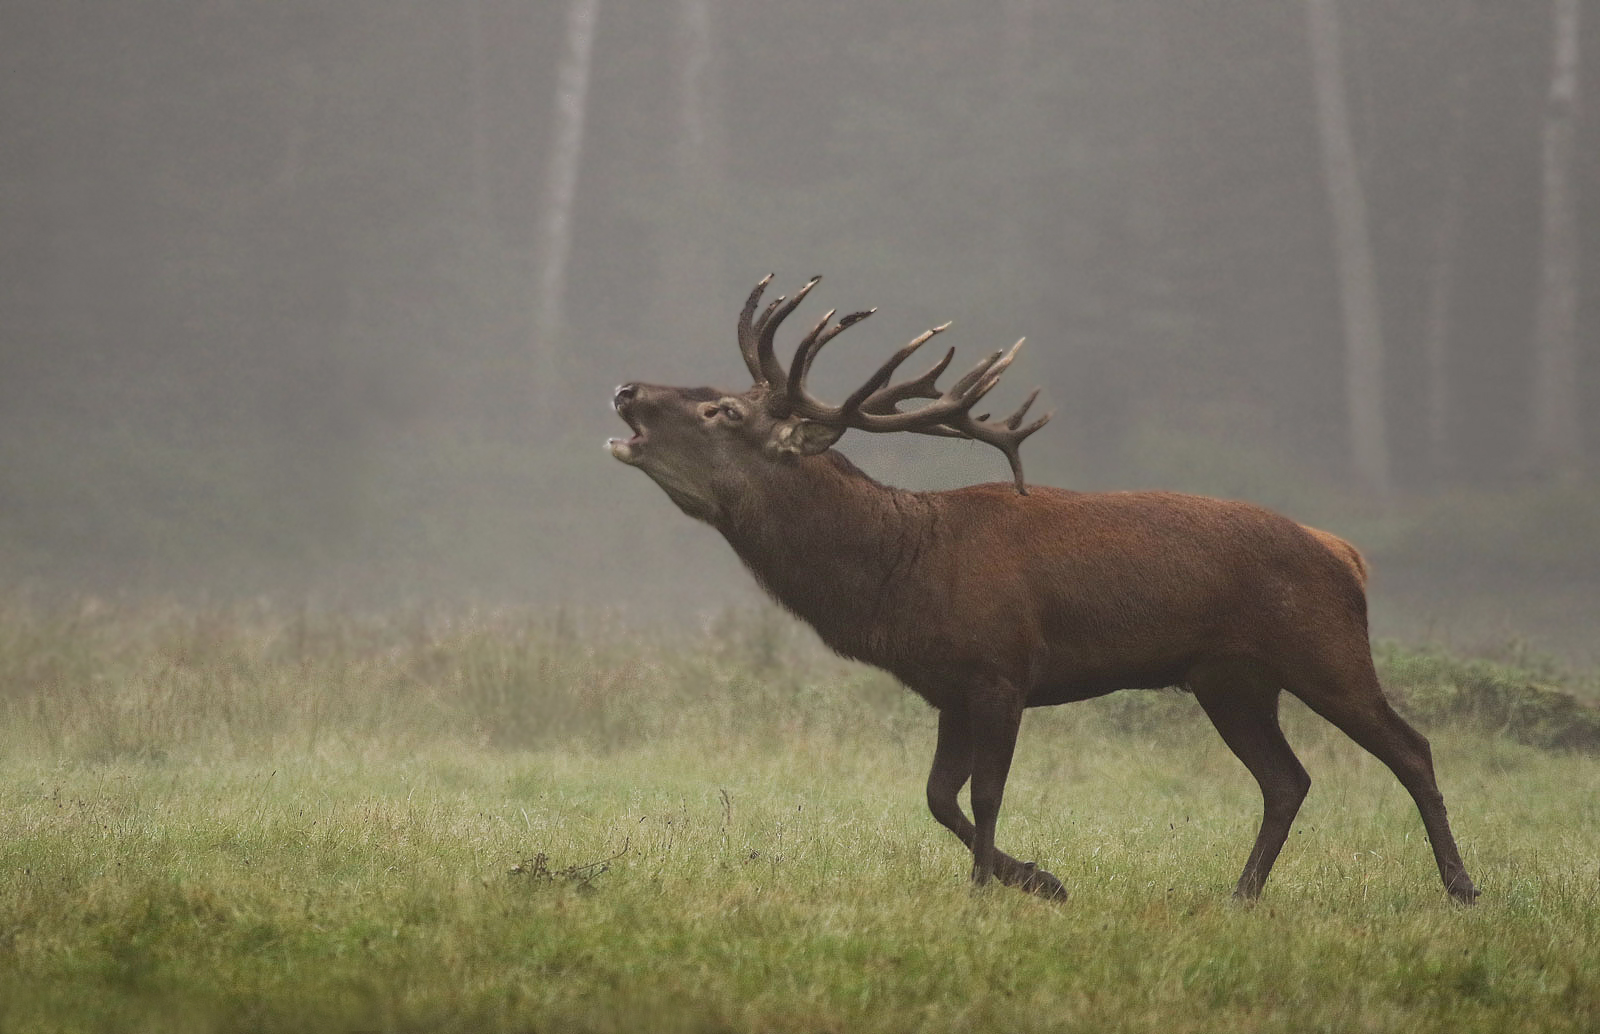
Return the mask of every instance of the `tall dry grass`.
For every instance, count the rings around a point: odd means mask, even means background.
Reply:
[[[932,721],[924,705],[887,675],[831,656],[809,633],[775,607],[722,613],[689,633],[631,628],[613,614],[570,610],[413,610],[374,615],[277,608],[263,603],[195,607],[164,603],[113,604],[87,598],[67,606],[0,600],[0,741],[14,754],[86,760],[188,756],[235,758],[333,750],[404,753],[432,743],[515,750],[555,745],[605,751],[677,737],[715,745],[809,736],[898,741]],[[1600,720],[1593,675],[1574,675],[1525,654],[1485,660],[1384,644],[1377,650],[1381,673],[1398,707],[1421,726],[1466,725],[1539,747],[1600,752]],[[1180,722],[1188,735],[1193,704],[1178,693],[1127,693],[1054,711],[1045,721],[1100,730],[1155,734]]]

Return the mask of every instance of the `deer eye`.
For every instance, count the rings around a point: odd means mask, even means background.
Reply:
[[[736,423],[741,421],[743,416],[742,412],[735,407],[729,404],[725,404],[720,407],[721,414],[731,422]]]

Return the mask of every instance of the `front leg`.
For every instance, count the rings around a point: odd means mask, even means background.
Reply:
[[[927,785],[927,800],[932,815],[973,851],[977,839],[977,828],[962,810],[957,796],[974,772],[974,730],[965,707],[953,706],[940,712],[936,750]],[[1054,876],[1030,862],[1022,862],[994,848],[992,822],[988,840],[991,859],[990,873],[1002,883],[1053,899],[1065,899],[1067,891]],[[980,878],[975,856],[973,880],[981,884],[987,877]],[[1013,725],[1010,741],[1013,747],[1021,710]],[[1010,753],[1008,749],[1006,758],[1008,770]],[[1005,775],[1001,772],[1002,789]]]
[[[974,687],[968,698],[967,711],[972,760],[971,801],[975,831],[972,846],[974,883],[982,887],[995,872],[995,837],[998,817],[1019,728],[1022,709],[1020,695],[1003,679],[996,678]]]

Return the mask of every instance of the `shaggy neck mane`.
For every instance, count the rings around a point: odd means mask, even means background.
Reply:
[[[749,494],[734,503],[717,526],[765,590],[787,608],[812,625],[831,648],[857,659],[881,661],[865,632],[899,611],[890,595],[916,585],[912,574],[934,522],[927,496],[886,486],[867,476],[840,453],[832,450],[779,467],[775,475],[759,478]]]

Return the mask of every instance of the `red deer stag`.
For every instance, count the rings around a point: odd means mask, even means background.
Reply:
[[[954,349],[918,378],[892,383],[896,368],[944,327],[929,330],[900,349],[842,403],[830,406],[807,391],[806,376],[822,346],[871,312],[819,320],[801,340],[787,371],[774,356],[774,333],[818,281],[757,311],[769,275],[751,293],[739,318],[737,341],[755,385],[743,393],[629,383],[616,388],[613,406],[635,434],[608,442],[612,456],[647,473],[684,512],[717,528],[770,595],[812,626],[831,649],[891,672],[939,711],[937,743],[926,791],[931,813],[972,851],[975,884],[992,878],[1050,898],[1065,896],[1054,875],[995,849],[996,824],[1023,709],[1091,698],[1125,688],[1186,687],[1261,787],[1265,816],[1234,893],[1245,900],[1259,895],[1311,782],[1279,727],[1278,699],[1285,688],[1391,768],[1418,806],[1444,885],[1453,898],[1470,903],[1477,893],[1460,857],[1435,780],[1429,743],[1390,708],[1375,676],[1366,628],[1365,563],[1350,544],[1252,504],[1164,492],[1084,493],[1024,485],[1019,445],[1049,418],[1022,424],[1033,395],[1008,419],[971,415],[1018,351],[994,352],[944,390],[935,386]],[[940,492],[907,492],[877,483],[830,446],[851,428],[872,432],[904,431],[984,442],[1000,449],[1011,463],[1015,485],[993,483]],[[963,812],[957,795],[970,780],[972,820]]]

